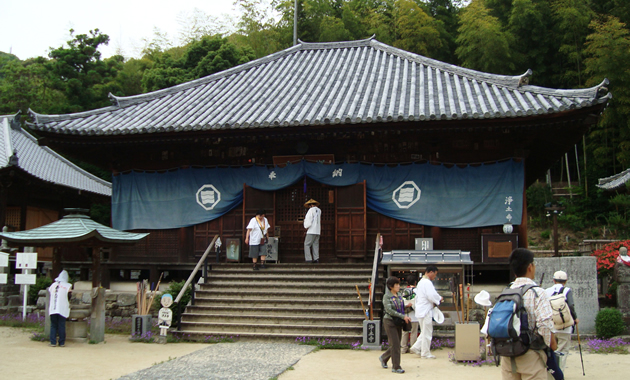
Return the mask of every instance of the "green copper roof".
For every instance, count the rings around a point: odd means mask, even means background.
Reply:
[[[18,244],[26,246],[53,246],[59,244],[66,245],[69,243],[75,243],[79,246],[83,242],[101,246],[127,244],[133,244],[146,237],[149,233],[133,233],[121,231],[105,226],[92,220],[89,216],[75,213],[64,216],[62,219],[43,226],[28,230],[15,232],[4,232],[0,233],[0,237],[14,244]]]

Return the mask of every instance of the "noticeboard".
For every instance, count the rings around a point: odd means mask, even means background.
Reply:
[[[16,252],[16,269],[37,269],[37,252]]]
[[[241,252],[241,242],[240,238],[225,238],[226,254],[226,261],[231,261],[240,262]]]

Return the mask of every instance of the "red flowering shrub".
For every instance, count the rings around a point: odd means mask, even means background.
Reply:
[[[612,274],[613,269],[616,261],[619,255],[619,247],[624,246],[630,250],[630,240],[626,240],[624,241],[620,241],[607,244],[602,249],[594,251],[592,255],[597,257],[597,266],[598,274],[601,276]]]

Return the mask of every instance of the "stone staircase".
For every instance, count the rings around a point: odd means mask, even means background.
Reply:
[[[207,282],[199,285],[195,295],[194,305],[188,305],[182,316],[180,333],[189,335],[191,339],[202,340],[207,336],[237,337],[241,340],[260,340],[293,341],[297,338],[326,339],[336,339],[346,343],[361,341],[362,337],[364,315],[357,294],[355,285],[359,286],[363,303],[367,309],[368,285],[371,274],[371,266],[363,264],[268,264],[267,270],[253,271],[250,264],[215,264],[209,273]],[[383,286],[378,286],[376,300],[381,301]],[[381,304],[376,301],[374,313],[379,317]]]

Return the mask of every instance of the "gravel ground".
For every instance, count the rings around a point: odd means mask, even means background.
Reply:
[[[221,379],[266,380],[276,377],[295,364],[305,355],[311,352],[316,347],[304,345],[275,343],[252,343],[241,342],[237,343],[225,343],[215,344],[176,359],[170,360],[119,378],[123,380],[166,379]]]

